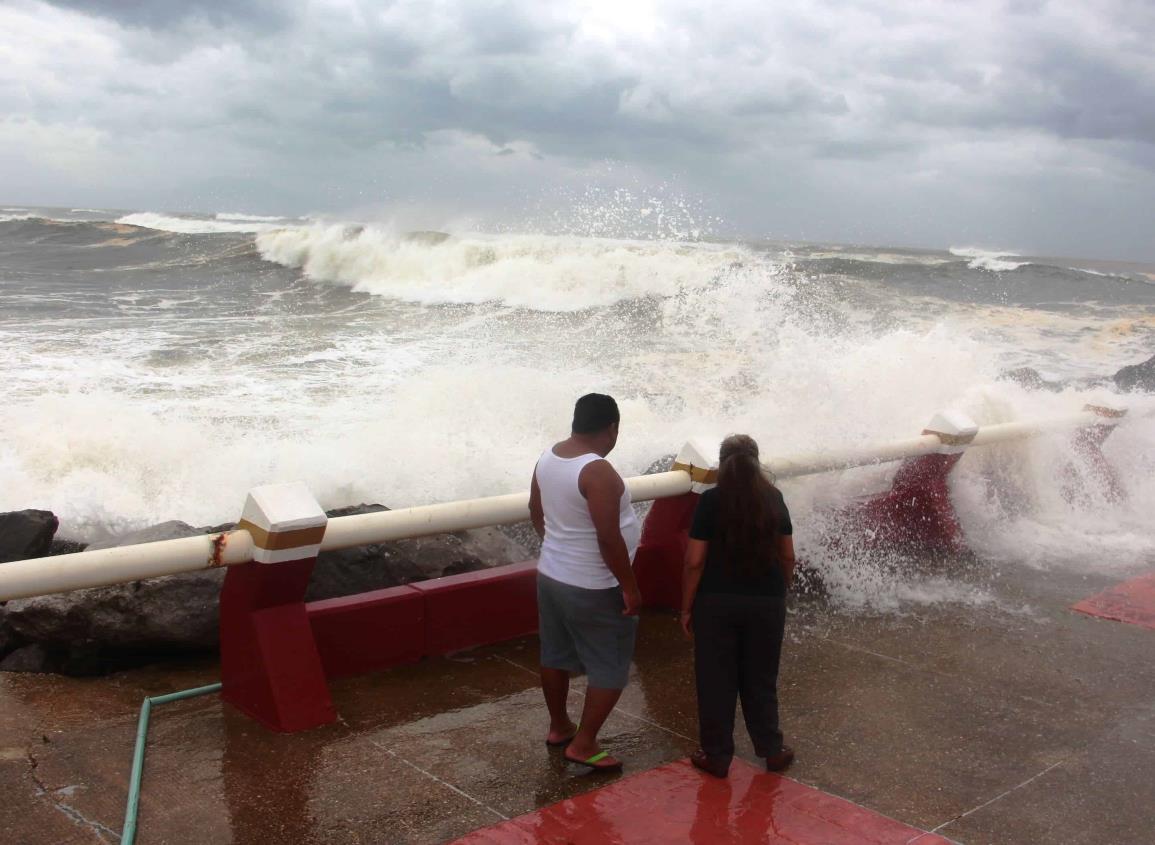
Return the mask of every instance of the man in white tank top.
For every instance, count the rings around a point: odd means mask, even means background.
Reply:
[[[538,597],[542,687],[551,721],[546,745],[565,748],[565,759],[599,771],[620,771],[622,764],[599,747],[598,734],[628,681],[641,599],[631,565],[641,533],[624,481],[604,457],[616,446],[620,417],[616,403],[609,395],[589,394],[576,401],[571,437],[546,450],[538,461],[531,484],[530,509],[534,527],[543,540],[538,567]],[[570,675],[585,671],[589,681],[579,729],[570,718],[567,709]]]

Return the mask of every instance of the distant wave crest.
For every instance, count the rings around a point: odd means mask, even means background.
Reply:
[[[971,247],[950,247],[949,252],[956,257],[972,259],[967,264],[969,269],[997,272],[1007,272],[1015,270],[1031,263],[1026,261],[1009,261],[1005,259],[1017,257],[1016,253],[1005,251],[997,251]]]
[[[238,213],[220,212],[214,215],[216,220],[227,221],[262,222],[270,223],[282,221],[290,219],[282,216],[255,215],[236,212]]]
[[[140,212],[126,215],[117,219],[117,223],[183,234],[255,233],[267,231],[276,227],[271,223],[248,220],[225,220],[170,216],[151,212]]]
[[[627,241],[571,236],[517,235],[452,237],[439,233],[400,234],[372,226],[317,225],[263,232],[257,236],[258,251],[265,260],[300,269],[311,279],[350,286],[354,290],[405,301],[427,304],[455,304],[497,302],[508,306],[543,311],[576,311],[649,296],[670,296],[684,288],[708,285],[731,267],[754,259],[753,253],[743,247],[664,241]]]

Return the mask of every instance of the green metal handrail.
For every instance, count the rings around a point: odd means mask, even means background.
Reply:
[[[152,706],[218,692],[222,687],[221,683],[213,684],[158,696],[143,698],[139,719],[124,824],[121,839],[121,845],[133,845],[135,838],[148,729]]]

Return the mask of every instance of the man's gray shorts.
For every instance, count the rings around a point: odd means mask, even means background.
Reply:
[[[566,584],[538,573],[537,584],[541,662],[542,667],[587,674],[589,687],[608,689],[622,689],[627,685],[630,665],[633,656],[638,622],[637,616],[623,616],[624,604],[620,588],[586,589]]]

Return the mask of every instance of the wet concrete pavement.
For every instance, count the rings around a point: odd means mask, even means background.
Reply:
[[[937,604],[894,613],[853,613],[816,602],[796,602],[791,612],[781,685],[783,727],[799,755],[789,777],[907,824],[964,843],[1149,843],[1155,835],[1155,631],[1070,612],[1069,606],[1122,578],[1014,569],[980,576],[996,600],[984,606]],[[441,843],[613,782],[614,776],[582,774],[543,745],[546,722],[536,683],[534,638],[529,638],[332,685],[339,723],[303,734],[275,735],[210,697],[163,705],[153,711],[140,818],[140,843]],[[135,671],[97,680],[0,673],[0,840],[6,843],[94,843],[119,841],[140,699],[217,681],[216,664],[202,663]],[[690,651],[670,615],[654,613],[643,618],[632,683],[603,735],[607,746],[627,761],[627,776],[684,758],[696,746]],[[740,736],[739,755],[754,761],[748,740]],[[573,692],[576,714],[582,681]]]

